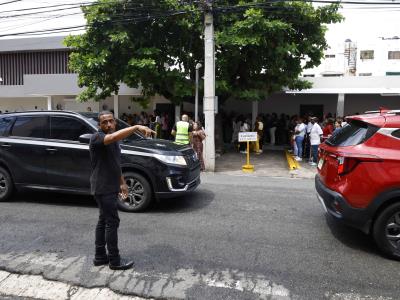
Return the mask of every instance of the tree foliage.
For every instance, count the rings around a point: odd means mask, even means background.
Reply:
[[[143,101],[156,94],[163,96],[175,103],[179,103],[194,96],[195,64],[204,60],[203,7],[196,1],[189,3],[178,0],[100,0],[95,4],[83,8],[88,27],[86,32],[81,35],[68,37],[65,42],[73,51],[70,56],[70,68],[79,74],[79,85],[86,88],[78,97],[84,102],[90,99],[99,100],[118,92],[120,82],[126,83],[129,87],[142,89]],[[308,83],[299,79],[303,68],[309,68],[319,65],[324,51],[327,47],[325,38],[326,24],[340,22],[342,18],[338,12],[338,5],[327,5],[316,8],[310,2],[296,1],[270,1],[221,0],[214,3],[216,50],[216,92],[222,100],[231,97],[244,100],[264,100],[266,95],[279,91],[286,87],[293,89],[301,89],[309,87]]]

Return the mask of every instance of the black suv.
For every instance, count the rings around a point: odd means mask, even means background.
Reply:
[[[97,113],[79,113],[63,111],[34,111],[26,112],[7,113],[0,116],[0,201],[4,201],[10,197],[15,189],[26,189],[54,191],[83,194],[90,194],[90,179],[91,166],[89,150],[89,145],[90,136],[98,130],[98,124]],[[194,151],[190,146],[179,146],[169,141],[157,139],[149,139],[137,133],[124,140],[121,144],[122,154],[122,171],[129,189],[129,201],[119,201],[118,205],[121,210],[133,212],[146,209],[153,200],[167,197],[171,197],[192,191],[200,184],[200,164]],[[117,120],[117,130],[130,126],[121,120]]]

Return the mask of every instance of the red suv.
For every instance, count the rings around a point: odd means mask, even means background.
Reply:
[[[318,173],[315,179],[315,183],[318,197],[326,212],[335,218],[361,230],[367,234],[371,233],[378,247],[386,254],[395,259],[400,259],[400,111],[381,111],[347,118],[348,124],[334,134],[325,143],[320,146],[319,152]]]

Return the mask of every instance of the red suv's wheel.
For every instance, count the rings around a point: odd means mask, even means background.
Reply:
[[[382,211],[376,220],[374,224],[373,230],[373,234],[375,241],[378,246],[384,253],[393,258],[400,260],[400,202],[391,205]]]

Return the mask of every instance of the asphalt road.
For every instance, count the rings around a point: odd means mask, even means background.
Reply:
[[[135,270],[122,272],[112,272],[106,267],[98,268],[92,267],[94,229],[97,217],[97,208],[92,198],[53,194],[35,193],[18,194],[12,202],[0,203],[0,269],[27,274],[42,274],[45,278],[78,284],[86,287],[101,286],[105,285],[118,292],[148,297],[201,299],[400,299],[399,263],[382,257],[369,237],[357,231],[340,225],[325,216],[314,192],[313,180],[217,175],[203,175],[203,183],[195,193],[178,199],[172,199],[156,204],[147,212],[138,214],[120,213],[121,222],[119,234],[121,255],[135,260]]]

